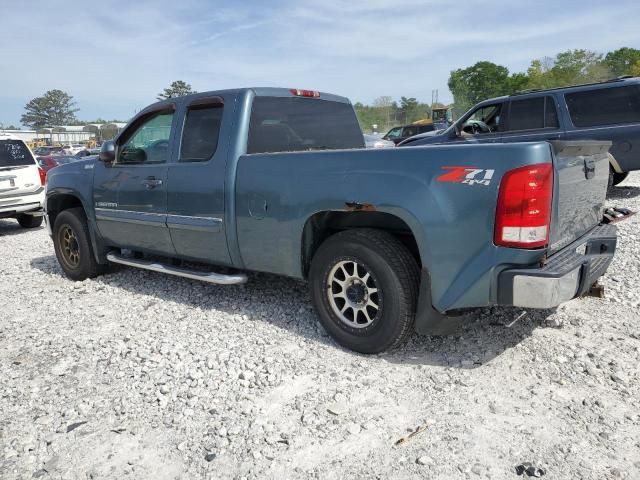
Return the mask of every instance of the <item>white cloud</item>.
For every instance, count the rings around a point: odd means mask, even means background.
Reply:
[[[640,5],[633,1],[621,0],[607,4],[591,0],[556,2],[477,0],[454,4],[432,0],[365,0],[346,2],[335,0],[278,0],[265,4],[256,1],[230,2],[201,0],[153,1],[52,2],[38,1],[12,3],[12,8],[3,10],[3,27],[0,31],[0,121],[17,123],[25,102],[51,88],[62,88],[76,97],[81,117],[128,117],[137,109],[153,101],[157,93],[172,81],[181,78],[201,90],[255,85],[300,86],[344,94],[355,100],[369,102],[379,95],[414,96],[429,101],[432,89],[439,89],[441,98],[450,99],[445,84],[452,69],[468,66],[482,59],[506,65],[512,70],[525,70],[531,60],[571,48],[587,48],[603,52],[623,46],[640,47],[640,34],[636,26]]]

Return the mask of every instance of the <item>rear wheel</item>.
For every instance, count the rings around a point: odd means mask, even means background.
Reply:
[[[24,228],[36,228],[41,226],[43,221],[43,216],[37,216],[22,214],[17,217],[17,220],[20,226]]]
[[[309,275],[312,299],[321,323],[336,341],[347,348],[363,353],[377,353],[396,347],[405,341],[412,332],[415,318],[419,279],[419,268],[414,258],[400,241],[387,232],[370,229],[354,229],[335,234],[321,245],[313,258]]]
[[[103,272],[104,267],[97,263],[91,246],[87,220],[82,208],[72,208],[61,212],[56,218],[53,229],[53,239],[56,256],[60,265],[67,276],[73,280],[79,281],[94,277]]]
[[[611,185],[616,186],[621,183],[628,177],[629,173],[629,172],[620,173],[614,172],[612,172],[612,174]]]

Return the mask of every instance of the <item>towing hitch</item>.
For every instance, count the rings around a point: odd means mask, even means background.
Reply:
[[[605,290],[603,285],[600,284],[596,281],[584,295],[585,296],[600,298],[604,298],[605,294]]]

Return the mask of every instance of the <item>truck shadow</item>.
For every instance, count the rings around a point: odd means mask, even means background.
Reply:
[[[140,296],[139,301],[149,306],[159,302],[173,302],[195,309],[246,317],[249,321],[265,322],[330,348],[357,355],[336,344],[319,324],[310,300],[306,283],[292,279],[268,274],[250,273],[247,285],[221,286],[125,267],[117,267],[113,272],[96,278],[95,282]],[[434,366],[473,369],[485,364],[522,341],[554,311],[529,312],[508,329],[506,325],[524,313],[522,309],[511,309],[500,307],[479,309],[460,327],[451,335],[444,337],[421,336],[414,334],[407,344],[393,351],[370,357],[398,364],[421,364]],[[32,258],[31,267],[44,273],[66,279],[54,255]],[[215,328],[213,321],[210,327]]]
[[[26,229],[21,227],[15,219],[8,218],[10,219],[0,219],[0,237],[12,236],[13,235],[25,234],[30,231],[36,231],[41,228],[45,228],[44,226],[36,228],[30,229]]]
[[[466,369],[475,369],[489,363],[506,351],[515,347],[530,336],[535,329],[550,324],[549,320],[556,310],[539,310],[527,311],[521,308],[496,306],[479,309],[469,315],[465,322],[448,336],[432,336],[414,335],[404,348],[385,354],[385,359],[391,363],[404,364],[419,364]]]
[[[621,200],[635,198],[640,196],[640,187],[632,186],[623,186],[612,187],[607,193],[607,200]]]

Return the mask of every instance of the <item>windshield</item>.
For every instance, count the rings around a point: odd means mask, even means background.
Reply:
[[[5,167],[12,167],[30,165],[36,164],[31,154],[26,146],[22,141],[16,140],[0,140],[0,168]]]

